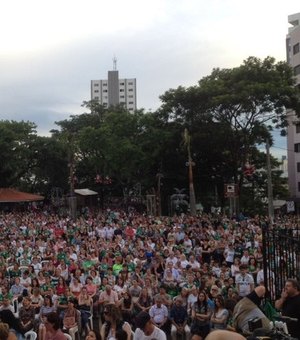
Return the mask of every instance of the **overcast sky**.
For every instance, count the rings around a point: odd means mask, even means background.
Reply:
[[[81,105],[84,100],[90,100],[90,79],[107,79],[107,71],[113,68],[112,58],[115,54],[120,78],[137,78],[138,109],[155,110],[160,106],[159,96],[172,87],[195,85],[203,76],[208,75],[214,67],[224,68],[238,66],[249,56],[256,56],[262,58],[273,56],[278,60],[285,60],[285,39],[289,26],[287,20],[288,15],[300,12],[300,0],[254,0],[250,1],[240,0],[112,0],[108,1],[96,0],[10,0],[1,2],[0,23],[1,46],[0,53],[0,119],[28,120],[37,123],[39,134],[47,134],[57,120],[68,118],[70,114],[78,114],[84,111]],[[278,139],[279,145],[285,147],[285,141]]]

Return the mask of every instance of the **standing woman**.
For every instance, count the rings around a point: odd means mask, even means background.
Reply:
[[[213,329],[226,329],[227,327],[227,320],[229,316],[229,312],[228,311],[225,307],[225,303],[224,298],[220,295],[218,295],[215,300],[215,308],[211,318],[211,324]]]
[[[230,269],[231,273],[231,277],[235,277],[236,275],[240,273],[240,267],[241,261],[240,263],[240,258],[236,257],[235,259],[234,257],[234,262],[231,266]]]
[[[211,311],[208,305],[208,298],[204,290],[199,292],[197,301],[193,304],[192,309],[192,315],[191,334],[200,336],[203,340],[209,334],[210,330],[210,323]]]
[[[104,313],[105,321],[101,328],[100,332],[102,340],[112,340],[117,338],[117,334],[124,332],[127,334],[127,340],[131,339],[132,330],[130,326],[127,322],[123,322],[121,315],[120,309],[114,304],[106,304],[104,307]]]
[[[262,269],[263,261],[263,256],[261,247],[257,247],[259,248],[255,249],[254,254],[255,259],[257,264],[259,264]]]

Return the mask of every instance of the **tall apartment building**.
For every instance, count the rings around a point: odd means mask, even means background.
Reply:
[[[291,197],[296,203],[298,213],[300,210],[300,142],[300,119],[296,117],[295,112],[289,109],[287,112],[288,125],[287,134],[288,178],[289,189]],[[293,67],[295,76],[296,76],[297,86],[300,86],[300,13],[296,13],[288,16],[288,22],[291,26],[286,37],[286,46],[287,62]]]
[[[114,68],[112,71],[108,71],[108,79],[104,80],[91,80],[91,99],[96,100],[105,107],[120,105],[124,105],[125,108],[130,112],[134,112],[137,108],[136,81],[136,79],[119,79],[119,73],[116,67],[116,59],[114,59]]]

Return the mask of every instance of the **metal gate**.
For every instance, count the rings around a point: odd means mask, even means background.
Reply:
[[[263,261],[263,268],[264,280],[267,290],[269,291],[271,300],[273,301],[280,296],[282,290],[285,284],[286,279],[293,278],[299,280],[300,272],[300,230],[298,226],[288,227],[271,226],[266,223],[262,224]]]

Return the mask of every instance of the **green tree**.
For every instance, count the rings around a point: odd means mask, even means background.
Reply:
[[[2,120],[0,123],[0,156],[1,160],[0,173],[0,187],[20,187],[22,183],[26,182],[31,175],[31,171],[34,164],[35,154],[34,145],[37,137],[36,132],[36,127],[35,123],[22,121],[21,122]]]
[[[251,163],[255,158],[253,154],[259,145],[265,142],[267,138],[271,140],[271,132],[274,127],[284,129],[287,123],[285,109],[290,107],[300,113],[300,103],[299,88],[294,86],[295,82],[292,68],[285,62],[276,63],[274,58],[269,57],[263,60],[250,56],[241,66],[230,69],[214,69],[210,75],[201,79],[197,85],[187,88],[180,87],[176,89],[171,89],[161,96],[162,105],[158,112],[159,117],[166,122],[176,122],[189,129],[193,142],[192,148],[195,152],[196,165],[202,173],[195,180],[199,180],[200,186],[208,184],[211,176],[215,179],[219,176],[225,181],[232,180],[241,188],[244,180],[242,169],[249,159]],[[222,179],[219,180],[218,189],[220,191]],[[198,185],[194,186],[198,191]]]

